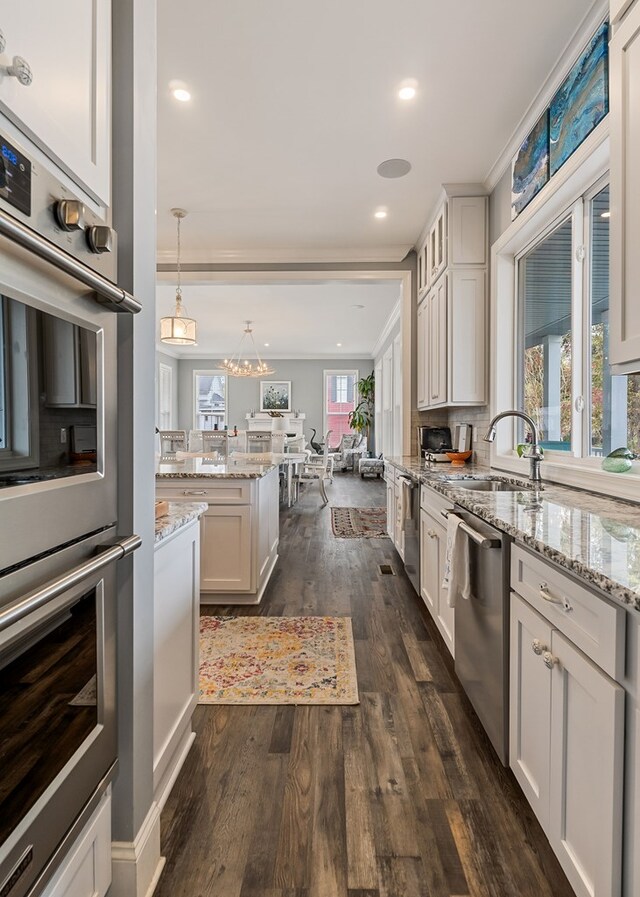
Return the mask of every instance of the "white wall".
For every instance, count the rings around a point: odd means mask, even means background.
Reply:
[[[369,359],[352,359],[340,357],[327,359],[269,360],[276,373],[263,379],[291,381],[292,408],[305,413],[305,435],[310,439],[313,427],[321,435],[323,427],[323,371],[333,369],[356,369],[359,377],[367,376],[373,371],[373,361]],[[259,378],[228,378],[228,410],[227,419],[230,430],[235,424],[240,430],[246,426],[245,415],[253,409],[259,410]],[[209,359],[180,359],[178,367],[178,410],[176,424],[178,428],[187,430],[193,428],[193,371],[214,369],[214,363]]]

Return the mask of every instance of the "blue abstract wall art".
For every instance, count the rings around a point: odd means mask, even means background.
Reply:
[[[518,215],[549,180],[549,123],[548,110],[545,111],[520,147],[513,161],[512,176],[512,220]]]
[[[608,22],[604,22],[598,30],[567,76],[551,102],[549,127],[550,145],[549,159],[551,176],[559,169],[608,112]]]

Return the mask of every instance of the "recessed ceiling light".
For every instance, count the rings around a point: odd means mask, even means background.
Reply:
[[[600,217],[605,218],[610,218],[611,212],[610,214],[610,210],[609,210],[602,212]]]
[[[172,80],[169,84],[169,90],[175,99],[181,102],[188,102],[191,98],[191,94],[184,82],[176,80]]]
[[[337,342],[339,343],[336,343],[337,348],[338,347],[342,347],[342,343],[341,342]]]
[[[410,162],[404,159],[390,159],[384,161],[377,167],[377,171],[380,176],[386,178],[398,178],[407,175],[411,169],[411,165]]]
[[[267,342],[265,342],[264,345],[264,347],[269,347],[270,344]]]
[[[417,91],[417,81],[414,79],[405,79],[401,84],[398,93],[399,98],[406,101],[415,98]]]
[[[386,218],[388,213],[386,209],[379,209],[375,211],[374,216],[377,219],[382,219]]]

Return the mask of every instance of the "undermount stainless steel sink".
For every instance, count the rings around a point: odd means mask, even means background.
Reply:
[[[527,487],[499,480],[475,479],[456,480],[450,479],[449,484],[454,488],[458,488],[476,491],[499,492],[503,491],[508,492],[515,492],[526,491]]]

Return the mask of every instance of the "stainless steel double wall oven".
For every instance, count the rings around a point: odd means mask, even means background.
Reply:
[[[116,562],[139,545],[137,536],[117,538],[117,316],[114,311],[133,313],[141,308],[134,298],[116,286],[116,247],[108,216],[91,209],[48,171],[37,164],[22,147],[0,135],[0,896],[13,897],[39,893],[110,781],[116,764]]]

